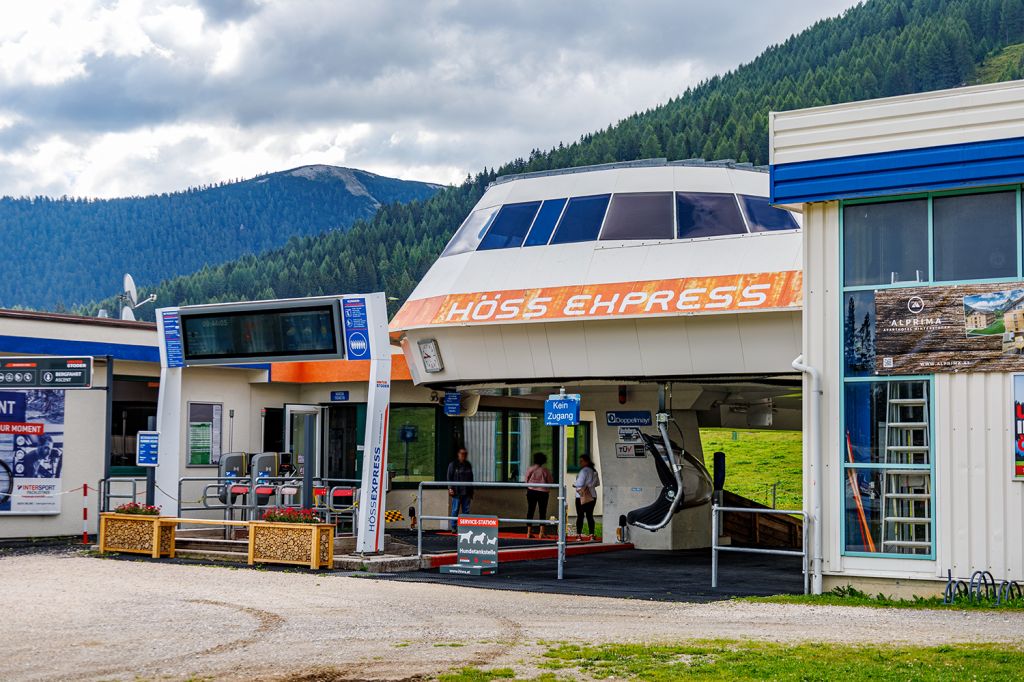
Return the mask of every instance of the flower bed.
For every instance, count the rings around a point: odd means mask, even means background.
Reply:
[[[269,509],[263,516],[264,520],[251,522],[249,528],[248,563],[274,563],[304,565],[314,569],[333,567],[334,539],[334,525],[324,523],[309,510],[283,509]]]
[[[156,515],[150,512],[104,513],[100,515],[99,549],[100,553],[109,552],[121,552],[145,554],[155,558],[162,556],[173,557],[175,552],[175,522],[159,515],[159,508]]]

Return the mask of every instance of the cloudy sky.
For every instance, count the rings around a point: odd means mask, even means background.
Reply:
[[[441,1],[247,0],[88,1],[6,0],[0,7],[0,195],[118,196],[166,191],[314,163],[346,165],[398,177],[446,183],[459,181],[469,172],[569,140],[672,97],[703,78],[729,69],[823,17],[837,14],[856,3],[852,0],[631,0],[596,2]]]

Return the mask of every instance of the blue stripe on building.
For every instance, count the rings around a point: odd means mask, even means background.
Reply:
[[[854,198],[906,194],[916,192],[1018,183],[1024,182],[1024,138],[1009,139],[886,152],[774,165],[770,168],[771,202],[777,204],[793,204]]]
[[[30,355],[95,356],[93,357],[109,356],[119,360],[132,360],[159,363],[159,347],[124,344],[30,337],[0,335],[0,352],[15,353]]]

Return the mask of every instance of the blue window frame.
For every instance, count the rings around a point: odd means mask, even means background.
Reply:
[[[548,244],[550,238],[567,202],[566,198],[561,198],[544,201],[524,242],[523,246],[536,246]]]
[[[747,233],[747,229],[739,209],[735,195],[730,193],[681,193],[676,194],[677,236],[684,239]]]
[[[527,202],[529,203],[505,204],[498,213],[480,244],[477,250],[486,250],[512,248],[516,248],[521,246],[540,207],[541,202]]]
[[[592,241],[597,239],[610,198],[611,194],[605,194],[570,198],[550,243],[559,244]]]
[[[747,220],[750,232],[777,231],[799,229],[799,225],[792,214],[788,211],[772,206],[767,197],[744,195],[739,195],[740,203]]]

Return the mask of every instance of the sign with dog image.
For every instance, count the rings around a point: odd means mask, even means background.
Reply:
[[[459,515],[457,528],[458,548],[457,562],[452,565],[441,566],[441,573],[478,576],[495,574],[498,563],[498,516],[475,516]]]

